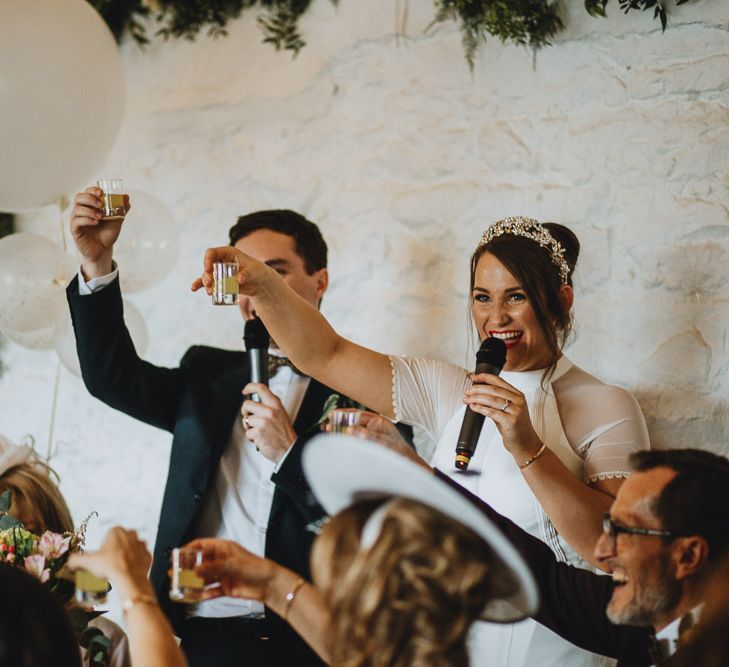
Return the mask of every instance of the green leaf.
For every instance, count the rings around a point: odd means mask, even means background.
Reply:
[[[0,513],[7,513],[11,506],[11,495],[12,493],[10,489],[8,489],[0,494]]]

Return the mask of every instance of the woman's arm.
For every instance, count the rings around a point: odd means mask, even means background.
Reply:
[[[209,584],[219,585],[205,589],[204,598],[209,599],[222,596],[228,596],[261,601],[289,623],[296,631],[317,653],[324,661],[329,662],[328,630],[330,619],[328,610],[318,589],[303,580],[300,575],[268,559],[254,555],[235,542],[212,538],[202,538],[190,542],[186,547],[204,551],[203,562],[195,571]]]
[[[205,255],[203,275],[192,284],[193,292],[203,287],[210,293],[213,285],[212,268],[216,261],[236,261],[239,267],[238,273],[239,291],[250,298],[254,309],[264,322],[271,336],[297,367],[310,376],[376,411],[393,418],[391,366],[387,356],[355,344],[338,335],[316,308],[287,286],[275,270],[232,247],[221,247],[208,250]]]
[[[524,395],[501,378],[486,373],[474,377],[475,384],[464,392],[464,401],[475,411],[492,419],[501,433],[505,446],[520,467],[525,480],[558,532],[575,550],[583,559],[595,566],[599,566],[594,556],[594,547],[602,532],[602,520],[604,513],[608,511],[623,479],[611,479],[599,480],[590,485],[575,477],[549,448],[549,443],[542,443],[532,425]]]
[[[172,628],[160,608],[147,575],[152,559],[143,542],[138,539],[135,532],[116,527],[108,532],[99,551],[90,553],[77,553],[70,556],[68,564],[71,569],[85,569],[98,577],[109,579],[123,601],[132,665],[146,665],[150,667],[184,667],[188,664],[173,636]]]

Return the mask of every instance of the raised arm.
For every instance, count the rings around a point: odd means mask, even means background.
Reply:
[[[312,585],[306,582],[296,573],[266,558],[256,556],[232,541],[209,538],[193,540],[187,547],[202,550],[204,555],[203,563],[195,570],[208,584],[219,584],[207,588],[204,594],[207,599],[223,596],[259,600],[290,624],[296,631],[317,653],[324,661],[329,662],[330,648],[328,643],[330,616],[320,591]]]
[[[249,297],[256,312],[264,322],[271,336],[297,367],[310,376],[380,413],[393,418],[390,360],[386,355],[367,349],[339,336],[317,309],[290,289],[275,270],[232,247],[218,247],[206,251],[202,276],[192,284],[193,292],[204,287],[210,294],[213,286],[212,268],[215,261],[236,261],[239,267],[238,273],[239,291]]]

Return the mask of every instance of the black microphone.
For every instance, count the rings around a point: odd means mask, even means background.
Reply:
[[[250,381],[256,383],[260,383],[268,385],[269,378],[268,373],[268,349],[270,338],[269,334],[262,320],[257,318],[246,321],[244,329],[244,340],[250,368]],[[261,402],[259,394],[251,394],[251,399],[256,402]]]
[[[475,451],[484,420],[484,415],[475,412],[467,405],[456,447],[455,467],[461,470],[466,470]],[[506,345],[501,339],[490,337],[483,341],[476,355],[476,363],[475,374],[486,373],[499,375],[506,361]]]

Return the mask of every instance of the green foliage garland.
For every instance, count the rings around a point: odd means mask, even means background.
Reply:
[[[310,8],[313,0],[89,0],[108,24],[118,41],[128,34],[141,45],[150,42],[145,29],[152,15],[160,26],[156,33],[164,37],[183,37],[191,41],[202,30],[213,36],[226,35],[225,27],[229,21],[239,17],[247,9],[259,9],[257,20],[263,33],[263,41],[271,44],[278,50],[289,50],[295,55],[307,44],[298,30],[298,21]],[[459,22],[466,59],[472,68],[479,46],[491,36],[536,50],[550,43],[550,39],[564,27],[559,11],[559,0],[433,0],[436,12],[433,24],[451,20]],[[654,10],[654,18],[659,18],[664,31],[667,25],[666,0],[617,0],[622,12]],[[584,0],[585,9],[591,16],[604,17],[609,0]],[[677,6],[689,0],[675,0]],[[339,0],[330,0],[335,6]]]
[[[661,0],[618,0],[620,8],[626,14],[632,10],[639,10],[644,11],[654,9],[654,19],[659,18],[662,26],[662,30],[665,31],[667,24],[667,16],[665,7],[665,3]],[[585,8],[591,16],[606,17],[606,6],[609,0],[585,0]],[[690,0],[676,0],[676,5],[682,5]]]

